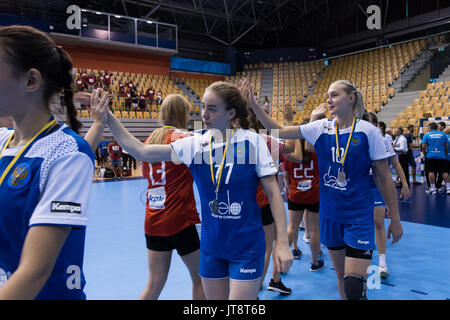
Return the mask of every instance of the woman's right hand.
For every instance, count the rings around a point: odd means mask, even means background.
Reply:
[[[109,98],[108,92],[103,91],[102,89],[97,89],[91,96],[90,103],[90,107],[89,107],[91,115],[96,123],[100,123],[104,125],[108,122],[108,108],[110,99]]]
[[[246,78],[242,79],[238,82],[238,86],[239,90],[243,96],[247,101],[250,108],[254,109],[254,106],[258,104],[256,100],[255,99],[252,88],[250,82]]]
[[[327,110],[326,104],[324,103],[322,103],[314,109],[311,114],[311,122],[317,120],[318,116],[322,114],[325,114]]]

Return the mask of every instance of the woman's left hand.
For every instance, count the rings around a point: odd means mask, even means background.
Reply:
[[[408,200],[410,196],[410,190],[408,186],[409,185],[404,185],[401,190],[399,198],[405,201],[406,200]]]
[[[293,256],[291,251],[288,246],[277,244],[276,244],[274,248],[273,255],[274,253],[274,262],[276,266],[275,266],[277,271],[281,273],[287,273],[289,270],[293,262]]]

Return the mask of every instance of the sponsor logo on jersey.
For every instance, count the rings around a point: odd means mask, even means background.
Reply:
[[[69,202],[56,201],[52,201],[51,204],[51,212],[62,213],[64,213],[81,214],[81,204],[77,203]]]
[[[248,273],[253,274],[251,273],[256,273],[256,268],[251,269],[247,269],[241,268],[240,271],[240,273],[244,273],[244,274]]]
[[[241,219],[241,215],[240,214],[242,210],[243,202],[240,203],[236,202],[231,202],[230,199],[229,190],[227,190],[227,195],[228,199],[227,203],[225,202],[219,202],[218,205],[217,210],[218,208],[217,214],[213,212],[212,208],[213,202],[214,201],[209,201],[209,206],[211,213],[212,216],[216,218],[223,219]]]
[[[154,209],[165,209],[166,192],[164,187],[157,187],[159,188],[154,188],[148,189],[147,195],[149,202],[149,208]]]
[[[330,166],[328,171],[323,177],[323,181],[325,186],[344,191],[347,190],[348,179],[347,179],[344,181],[340,182],[337,178],[337,176],[333,176],[331,173],[331,166]],[[337,175],[339,175],[340,168],[338,171]]]

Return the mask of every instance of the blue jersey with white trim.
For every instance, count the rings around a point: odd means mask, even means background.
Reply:
[[[239,129],[230,140],[223,167],[218,195],[218,211],[214,213],[211,207],[216,197],[210,169],[210,145],[211,135],[210,131],[205,131],[200,134],[178,140],[170,144],[181,161],[187,165],[191,172],[199,191],[201,204],[202,220],[201,249],[208,254],[223,259],[246,259],[264,254],[265,250],[264,232],[262,226],[260,210],[256,200],[257,187],[261,177],[277,174],[277,170],[264,139],[259,135],[250,131]],[[214,178],[217,182],[226,142],[212,142],[213,170]]]
[[[319,166],[320,200],[320,214],[329,219],[342,224],[364,224],[373,223],[373,204],[369,180],[369,173],[372,161],[390,157],[389,152],[379,130],[367,121],[361,120],[356,122],[345,160],[344,169],[346,180],[340,183],[337,178],[339,173],[342,169],[341,161],[351,132],[351,127],[339,130],[339,152],[336,148],[335,120],[322,119],[305,125],[299,126],[302,136],[313,145],[318,157]]]
[[[94,170],[94,156],[87,142],[70,129],[67,125],[62,124],[47,135],[33,142],[7,174],[0,188],[0,203],[2,207],[0,214],[0,277],[0,287],[17,269],[26,236],[30,228],[41,225],[66,226],[73,227],[58,257],[53,270],[48,280],[35,299],[86,299],[83,290],[85,281],[82,269],[83,261],[88,198]],[[5,149],[0,159],[0,173],[4,171],[23,146],[19,146]],[[4,128],[0,128],[0,147],[3,147],[13,132]]]

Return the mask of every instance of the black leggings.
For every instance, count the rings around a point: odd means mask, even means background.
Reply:
[[[407,154],[401,154],[397,157],[399,158],[399,162],[402,168],[405,175],[405,177],[409,188],[409,158]]]

